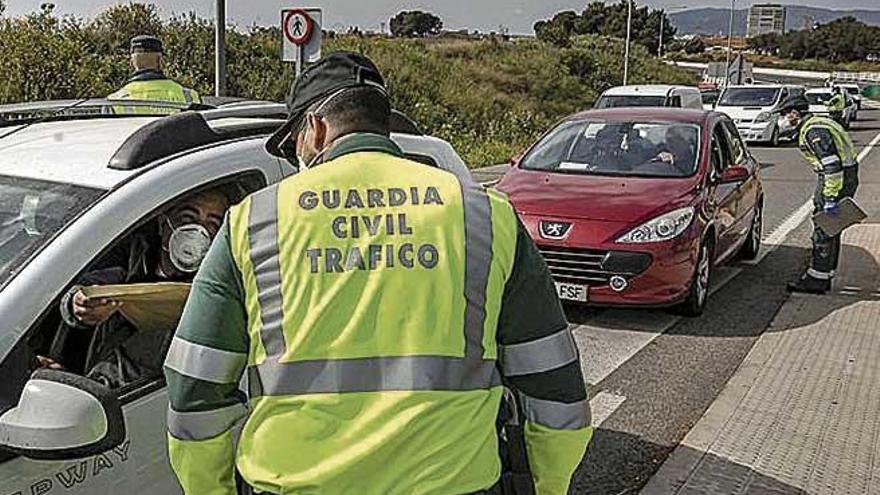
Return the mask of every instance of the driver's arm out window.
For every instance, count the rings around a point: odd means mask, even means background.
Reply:
[[[101,382],[104,374],[96,372],[96,368],[117,367],[109,374],[119,376],[121,380],[107,385],[122,389],[124,395],[144,384],[161,379],[161,367],[168,344],[174,331],[173,327],[156,335],[146,335],[117,320],[115,331],[99,332],[97,327],[72,328],[63,323],[60,315],[62,300],[72,290],[72,285],[48,308],[29,332],[25,345],[16,347],[18,354],[14,353],[2,365],[4,369],[14,361],[21,377],[17,382],[2,390],[13,406],[30,372],[40,364],[36,356],[46,356],[72,372],[89,375]],[[266,179],[262,173],[254,171],[231,177],[194,189],[163,205],[149,214],[95,258],[76,280],[80,281],[89,275],[107,269],[108,265],[118,265],[120,260],[125,259],[130,268],[142,261],[133,254],[134,241],[155,232],[162,212],[181,198],[190,196],[198,191],[221,190],[233,205],[249,194],[266,186]],[[127,367],[131,360],[146,365],[140,373]],[[154,255],[161,246],[153,246]],[[118,283],[127,283],[124,276]],[[141,359],[134,355],[134,348]],[[130,256],[121,256],[121,251]]]

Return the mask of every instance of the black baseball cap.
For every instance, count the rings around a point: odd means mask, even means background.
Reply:
[[[129,45],[130,53],[164,53],[163,43],[158,37],[147,35],[140,35],[132,38]]]
[[[315,104],[332,96],[346,89],[367,86],[375,87],[385,93],[386,89],[384,78],[375,64],[366,56],[350,52],[335,52],[328,55],[304,71],[294,83],[286,99],[288,114],[288,121],[271,136],[266,145],[268,151],[274,155],[293,159],[296,152],[294,143],[288,138],[294,130],[298,128],[308,109]]]

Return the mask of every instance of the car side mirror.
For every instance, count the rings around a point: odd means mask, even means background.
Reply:
[[[0,416],[0,448],[34,459],[48,460],[74,459],[87,457],[108,451],[122,443],[126,435],[122,408],[115,394],[111,390],[88,378],[58,370],[42,369],[36,371],[27,382],[17,405]]]
[[[721,175],[720,180],[721,183],[726,183],[745,182],[750,176],[750,171],[746,167],[738,166],[731,166],[724,170]]]

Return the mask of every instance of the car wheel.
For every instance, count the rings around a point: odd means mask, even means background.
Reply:
[[[755,212],[748,236],[739,253],[739,258],[746,260],[752,260],[756,259],[760,251],[761,244],[763,233],[763,205],[760,201],[755,208]]]
[[[700,246],[696,267],[687,298],[678,308],[678,312],[685,316],[693,317],[700,316],[704,311],[709,294],[712,267],[711,244],[707,238]]]

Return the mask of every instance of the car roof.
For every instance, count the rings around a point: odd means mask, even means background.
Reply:
[[[160,117],[146,117],[95,119],[35,123],[23,129],[19,126],[7,127],[0,130],[1,135],[13,130],[20,130],[0,140],[0,174],[106,189],[111,188],[137,171],[115,170],[108,167],[111,157],[130,136],[145,125],[155,121]]]
[[[617,121],[637,120],[641,119],[680,122],[685,123],[704,123],[712,113],[702,110],[684,108],[662,107],[621,107],[615,108],[590,110],[578,113],[571,116],[565,120],[585,120],[589,118]]]
[[[698,89],[686,86],[674,85],[628,85],[613,87],[605,91],[602,95],[615,96],[630,96],[634,95],[653,96],[666,96],[672,89],[692,89],[698,92]]]

